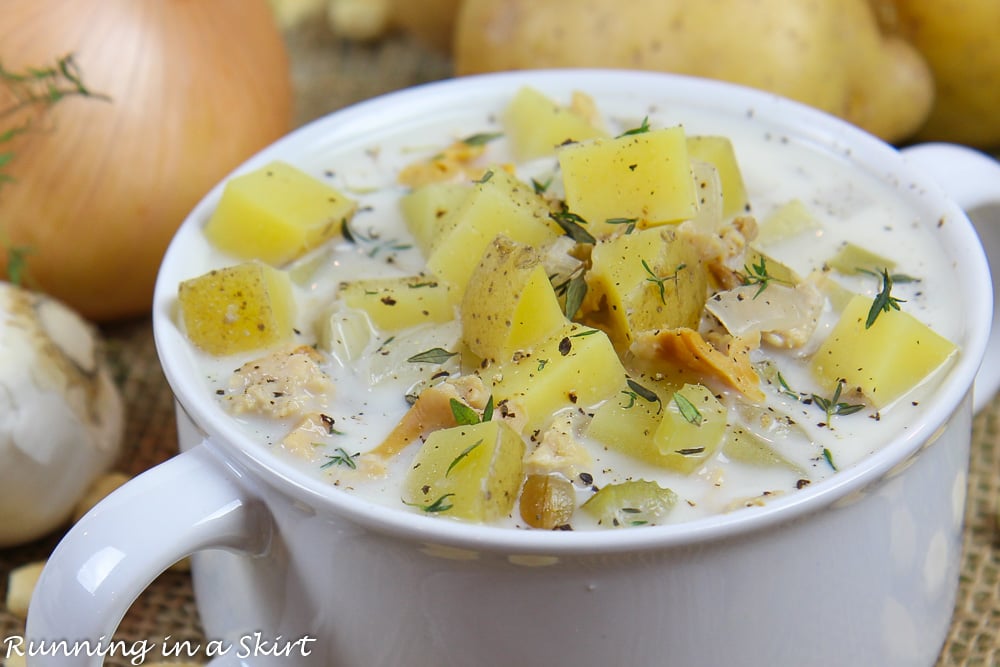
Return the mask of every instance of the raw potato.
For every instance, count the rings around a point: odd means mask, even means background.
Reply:
[[[933,82],[928,66],[916,50],[894,35],[883,35],[867,0],[820,0],[792,3],[783,0],[694,2],[679,0],[650,0],[626,3],[615,0],[578,0],[570,10],[563,0],[465,0],[458,18],[455,37],[455,66],[458,74],[565,66],[615,67],[683,73],[731,81],[778,93],[834,113],[891,142],[910,136],[926,120],[933,97]]]
[[[936,95],[929,119],[916,135],[918,140],[937,140],[965,143],[984,148],[1000,147],[1000,3],[995,0],[894,0],[895,20],[890,20],[907,40],[918,48],[929,64],[936,82]]]
[[[36,561],[21,566],[11,570],[8,579],[8,586],[6,600],[6,607],[9,612],[20,619],[26,618],[30,600],[36,584],[46,563],[45,561]]]

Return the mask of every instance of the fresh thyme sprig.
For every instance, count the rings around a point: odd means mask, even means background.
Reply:
[[[341,233],[344,239],[349,242],[360,246],[362,243],[371,245],[367,252],[369,257],[374,257],[380,252],[385,251],[392,252],[409,250],[413,247],[412,244],[401,242],[395,239],[381,240],[377,234],[365,235],[355,229],[352,228],[347,218],[341,219]]]
[[[579,215],[570,211],[565,206],[559,211],[550,213],[550,217],[562,228],[565,234],[578,243],[592,244],[596,244],[596,239],[584,226],[588,224],[586,220]]]
[[[428,513],[441,513],[452,509],[453,504],[447,503],[447,499],[455,495],[455,493],[446,493],[438,498],[434,501],[428,504],[423,504],[411,502],[403,501],[405,505],[417,508]]]
[[[882,283],[881,289],[874,299],[866,320],[865,327],[867,329],[871,327],[882,312],[888,312],[891,310],[900,310],[899,304],[906,301],[892,296],[891,292],[894,282],[894,278],[889,274],[888,269],[883,268],[878,275],[881,277]]]
[[[458,354],[457,352],[451,352],[439,347],[435,347],[409,357],[407,361],[411,363],[419,363],[442,364]]]
[[[657,285],[661,302],[666,306],[665,291],[665,283],[669,281],[677,282],[680,271],[686,268],[686,264],[679,264],[672,275],[662,277],[658,276],[651,268],[645,259],[641,259],[641,264],[649,276],[646,281],[651,282]]]
[[[354,454],[350,454],[340,446],[335,449],[336,454],[332,455],[327,455],[327,461],[319,467],[325,469],[335,465],[347,467],[351,469],[357,469],[357,464],[355,458],[360,455],[360,452]]]
[[[473,451],[483,443],[483,439],[480,439],[466,448],[453,459],[446,470],[445,477],[448,477],[451,471]]]
[[[624,407],[627,409],[633,407],[637,397],[642,398],[648,402],[658,404],[657,414],[662,410],[662,401],[657,393],[647,388],[630,378],[626,378],[626,382],[629,389],[621,392],[630,398],[629,404]]]
[[[840,379],[834,392],[831,398],[828,399],[816,394],[811,394],[810,398],[818,406],[826,412],[826,423],[829,427],[833,416],[843,416],[855,413],[863,409],[864,404],[851,404],[840,401],[842,391],[845,381]]]
[[[761,256],[758,264],[752,263],[744,266],[745,273],[741,275],[744,285],[758,285],[758,288],[753,298],[755,299],[769,286],[771,282],[783,283],[787,284],[787,281],[775,277],[768,271],[766,263],[766,258]]]
[[[646,133],[650,131],[649,119],[646,115],[638,127],[627,130],[620,134],[618,138],[636,135]]]

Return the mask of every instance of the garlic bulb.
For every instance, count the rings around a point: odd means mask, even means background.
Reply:
[[[52,298],[6,283],[0,283],[0,547],[26,542],[49,533],[69,518],[75,505],[96,477],[111,465],[119,455],[124,428],[123,400],[101,355],[99,333],[77,313]]]

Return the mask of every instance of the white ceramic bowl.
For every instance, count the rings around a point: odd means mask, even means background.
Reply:
[[[1000,168],[971,151],[941,145],[904,154],[832,117],[772,95],[717,82],[654,73],[575,70],[510,73],[447,81],[396,93],[337,112],[300,129],[248,161],[241,172],[278,157],[321,171],[325,156],[374,145],[394,135],[433,136],[443,128],[478,128],[487,114],[499,112],[517,89],[528,83],[561,100],[582,89],[610,113],[655,109],[697,131],[710,131],[717,114],[846,160],[920,207],[923,225],[948,220],[941,249],[960,265],[958,297],[965,319],[959,358],[909,429],[854,466],[764,506],[675,525],[606,532],[522,531],[452,522],[371,504],[303,473],[248,438],[207,394],[198,365],[174,319],[178,281],[197,274],[207,253],[200,229],[221,195],[221,184],[191,213],[165,256],[155,295],[154,328],[163,368],[178,400],[182,454],[115,492],[79,524],[57,549],[39,584],[29,618],[29,639],[108,636],[131,600],[159,570],[193,551],[197,601],[208,637],[229,648],[216,663],[256,665],[280,661],[253,642],[300,638],[292,664],[360,666],[395,665],[761,665],[932,665],[948,629],[958,579],[965,487],[973,408],[971,389],[987,345],[993,311],[989,269],[974,227],[925,169],[946,177],[965,171],[967,206],[998,200]],[[86,663],[57,655],[32,664],[73,665]]]

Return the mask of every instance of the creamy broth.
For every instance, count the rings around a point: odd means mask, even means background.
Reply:
[[[770,256],[804,275],[821,268],[843,242],[852,241],[895,262],[894,272],[921,279],[917,282],[896,284],[892,290],[905,309],[950,341],[961,341],[963,317],[957,311],[955,269],[938,246],[934,221],[924,220],[895,190],[840,157],[763,130],[750,115],[736,120],[704,113],[676,117],[668,109],[607,109],[605,118],[614,130],[635,127],[647,115],[653,128],[682,124],[689,135],[720,134],[732,140],[749,195],[752,215],[761,220],[790,200],[801,200],[819,223],[816,228],[763,247]],[[861,460],[914,423],[920,403],[931,394],[940,371],[891,405],[879,410],[869,406],[856,413],[830,419],[817,405],[785,394],[773,378],[760,380],[775,425],[757,433],[794,466],[762,466],[730,461],[721,452],[688,476],[641,462],[593,442],[586,443],[594,462],[586,477],[572,480],[581,503],[595,488],[631,479],[653,480],[675,492],[679,499],[666,521],[678,522],[760,503],[822,479]],[[494,114],[483,114],[455,124],[427,128],[415,136],[404,126],[394,135],[340,147],[298,166],[357,200],[360,207],[350,226],[362,240],[336,240],[287,266],[295,279],[298,343],[317,344],[319,323],[325,321],[342,280],[366,277],[415,275],[424,269],[424,256],[417,250],[397,205],[406,188],[396,184],[400,168],[433,154],[459,137],[502,129]],[[379,444],[408,410],[407,393],[456,365],[407,363],[411,355],[435,347],[454,349],[460,332],[447,324],[391,334],[372,329],[363,357],[351,360],[327,353],[323,365],[335,387],[323,410],[334,419],[336,435],[321,439],[309,460],[290,455],[279,445],[296,420],[276,420],[244,415],[234,416],[257,441],[337,487],[387,505],[420,512],[401,503],[401,482],[420,443],[414,443],[395,459],[385,475],[372,478],[331,462],[342,453],[361,455]],[[770,359],[789,387],[801,392],[822,393],[798,351],[765,348],[752,352],[754,362]],[[209,391],[223,396],[233,370],[262,352],[218,358],[200,354]],[[845,288],[873,299],[881,285],[874,276],[864,274],[830,276]],[[543,158],[516,167],[521,178],[542,178],[554,173],[555,158]],[[829,303],[806,350],[812,350],[837,321]],[[484,164],[510,161],[503,139],[489,145]],[[231,257],[211,252],[199,272],[235,263]],[[570,523],[573,529],[595,528],[593,518],[578,510]],[[586,421],[575,407],[554,416]],[[723,402],[734,412],[734,396],[720,390]],[[507,524],[523,526],[516,505]]]

